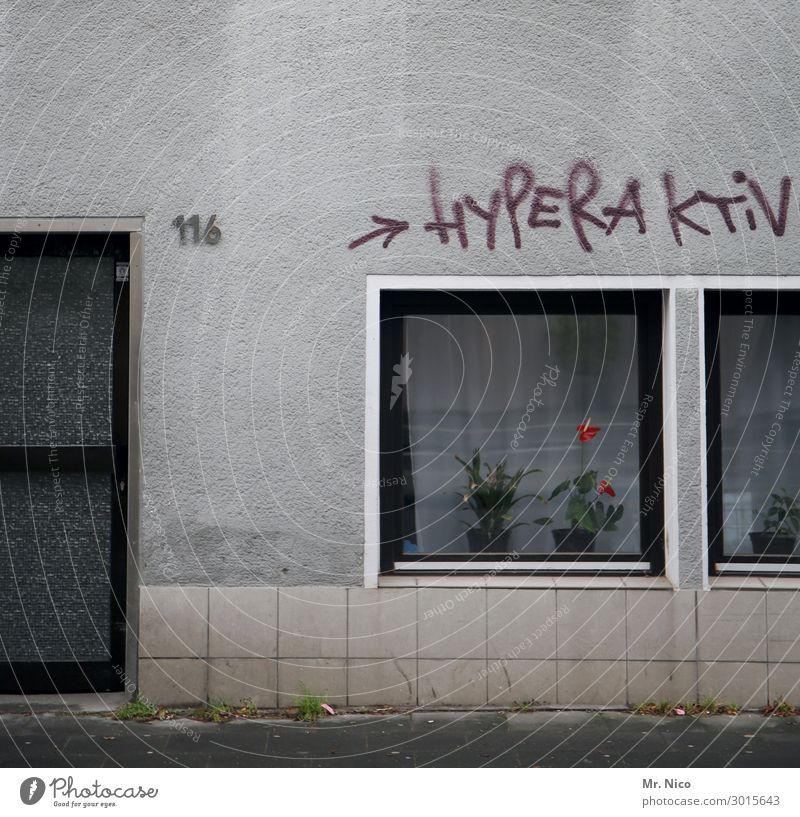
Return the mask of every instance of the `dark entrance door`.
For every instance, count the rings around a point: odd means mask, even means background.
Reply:
[[[121,689],[124,670],[127,442],[128,436],[129,234],[0,234],[0,249],[6,251],[0,264],[0,692],[42,693]]]

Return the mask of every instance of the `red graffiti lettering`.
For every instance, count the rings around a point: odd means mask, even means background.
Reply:
[[[624,219],[633,219],[640,235],[647,232],[640,179],[628,179],[616,205],[588,207],[597,200],[601,185],[601,178],[596,168],[587,160],[578,160],[571,166],[564,189],[535,184],[535,173],[528,164],[521,162],[510,163],[503,171],[501,184],[489,194],[488,204],[484,206],[470,194],[453,199],[449,220],[440,192],[440,180],[437,168],[431,166],[429,178],[432,219],[423,224],[424,231],[436,233],[441,244],[449,244],[451,231],[455,231],[462,249],[468,248],[466,211],[474,214],[486,222],[486,246],[490,251],[496,248],[500,210],[505,208],[511,228],[514,247],[521,250],[523,242],[519,212],[527,197],[532,197],[526,223],[530,229],[560,228],[566,216],[554,217],[563,210],[567,211],[579,245],[586,252],[593,252],[593,247],[587,232],[587,224],[602,230],[606,236],[613,235]],[[707,237],[711,234],[710,226],[695,220],[688,211],[697,206],[712,205],[730,233],[737,232],[737,206],[749,201],[744,191],[734,195],[715,195],[699,188],[682,200],[678,198],[673,172],[665,171],[661,177],[666,203],[666,212],[675,242],[682,247],[686,228]],[[760,209],[775,236],[784,236],[787,226],[793,179],[787,176],[782,178],[777,206],[774,210],[758,181],[738,170],[732,173],[733,182],[745,185],[758,206],[746,206],[743,214],[751,232],[757,229],[756,212]],[[388,248],[397,237],[410,229],[409,221],[372,215],[372,221],[379,227],[349,242],[348,247],[353,250],[380,237],[384,249]],[[599,209],[605,222],[595,211]],[[556,203],[565,199],[567,205]]]
[[[698,224],[684,215],[683,211],[699,203],[700,199],[696,192],[680,204],[676,204],[673,175],[666,171],[662,177],[665,192],[667,200],[667,211],[674,238],[678,245],[682,247],[681,223],[704,235],[710,235],[710,230]]]
[[[603,208],[602,212],[605,217],[612,217],[605,232],[608,236],[612,234],[622,218],[635,218],[638,225],[638,232],[642,234],[646,233],[646,227],[643,210],[640,198],[640,182],[636,179],[630,179],[617,206]]]
[[[500,191],[496,190],[491,195],[489,208],[485,209],[479,206],[475,200],[471,195],[466,195],[464,201],[467,207],[476,214],[487,221],[487,230],[486,245],[489,250],[493,250],[495,246],[496,227],[502,199]]]
[[[467,249],[468,241],[464,216],[463,205],[457,201],[452,204],[454,221],[445,223],[443,210],[439,194],[439,180],[438,171],[434,168],[430,169],[430,186],[431,202],[434,215],[434,221],[426,222],[424,226],[425,231],[438,231],[440,241],[443,245],[449,243],[449,230],[456,229],[461,247]]]
[[[602,220],[585,209],[586,205],[595,197],[600,186],[600,178],[595,168],[586,161],[577,161],[569,173],[567,193],[569,205],[569,210],[574,230],[580,244],[585,251],[592,252],[592,246],[585,233],[583,221],[586,221],[606,231],[607,227]],[[578,181],[583,174],[588,177],[588,188],[582,193],[578,194]]]
[[[528,226],[532,228],[546,227],[559,228],[561,225],[561,219],[539,219],[539,213],[554,214],[560,211],[559,205],[553,204],[544,204],[543,202],[546,197],[559,199],[563,199],[566,194],[562,191],[554,188],[542,186],[538,186],[535,190],[528,219]]]
[[[760,184],[752,179],[748,179],[743,171],[735,171],[732,175],[737,184],[747,182],[749,189],[766,217],[775,236],[784,236],[788,218],[788,211],[791,189],[791,177],[783,177],[781,184],[778,216],[776,217],[772,208],[766,197]],[[755,217],[749,209],[747,217],[751,230],[755,228]]]
[[[518,207],[530,192],[534,183],[534,173],[528,165],[520,163],[510,165],[505,169],[503,180],[505,204],[511,224],[515,249],[521,249],[521,239],[517,213]],[[522,185],[517,193],[513,193],[514,179],[518,174],[522,177]]]

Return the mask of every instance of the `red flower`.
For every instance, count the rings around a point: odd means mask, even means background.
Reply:
[[[580,432],[579,437],[580,442],[585,442],[589,441],[595,437],[597,433],[601,430],[600,427],[590,425],[590,421],[586,421],[588,422],[577,426],[576,431]]]
[[[612,497],[616,497],[616,493],[607,480],[604,479],[600,481],[597,491],[599,495],[605,493]]]

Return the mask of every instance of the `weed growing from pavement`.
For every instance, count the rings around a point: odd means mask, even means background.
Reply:
[[[323,705],[325,698],[311,693],[305,688],[303,688],[301,697],[295,703],[297,710],[297,720],[309,722],[312,722],[323,716],[325,712]]]
[[[761,712],[765,715],[783,717],[793,716],[798,714],[798,710],[791,704],[782,697],[778,697],[772,702],[767,705]]]
[[[219,724],[224,722],[234,716],[233,709],[230,704],[225,701],[221,700],[210,701],[207,706],[198,710],[197,716],[200,720],[204,720]]]
[[[640,703],[632,707],[631,712],[638,715],[683,716],[697,716],[723,714],[734,715],[741,713],[743,707],[736,703],[721,703],[716,698],[709,696],[698,702],[675,703],[665,700],[658,702],[650,701]]]
[[[159,711],[157,707],[149,702],[137,698],[125,704],[115,712],[115,716],[118,720],[127,721],[148,721],[157,718]]]

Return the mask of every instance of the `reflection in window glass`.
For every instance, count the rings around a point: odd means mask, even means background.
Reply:
[[[410,312],[402,318],[404,360],[399,364],[407,450],[401,480],[405,512],[403,553],[427,554],[511,552],[530,555],[560,553],[641,554],[640,425],[654,397],[640,387],[640,357],[637,345],[637,317],[633,314],[435,314]]]
[[[800,315],[776,314],[773,306],[772,314],[754,313],[742,297],[743,309],[737,314],[722,314],[720,321],[719,356],[722,465],[722,525],[725,556],[762,556],[797,555],[796,542],[800,527],[800,510],[796,507],[800,482],[800,450],[798,446],[800,394]]]

